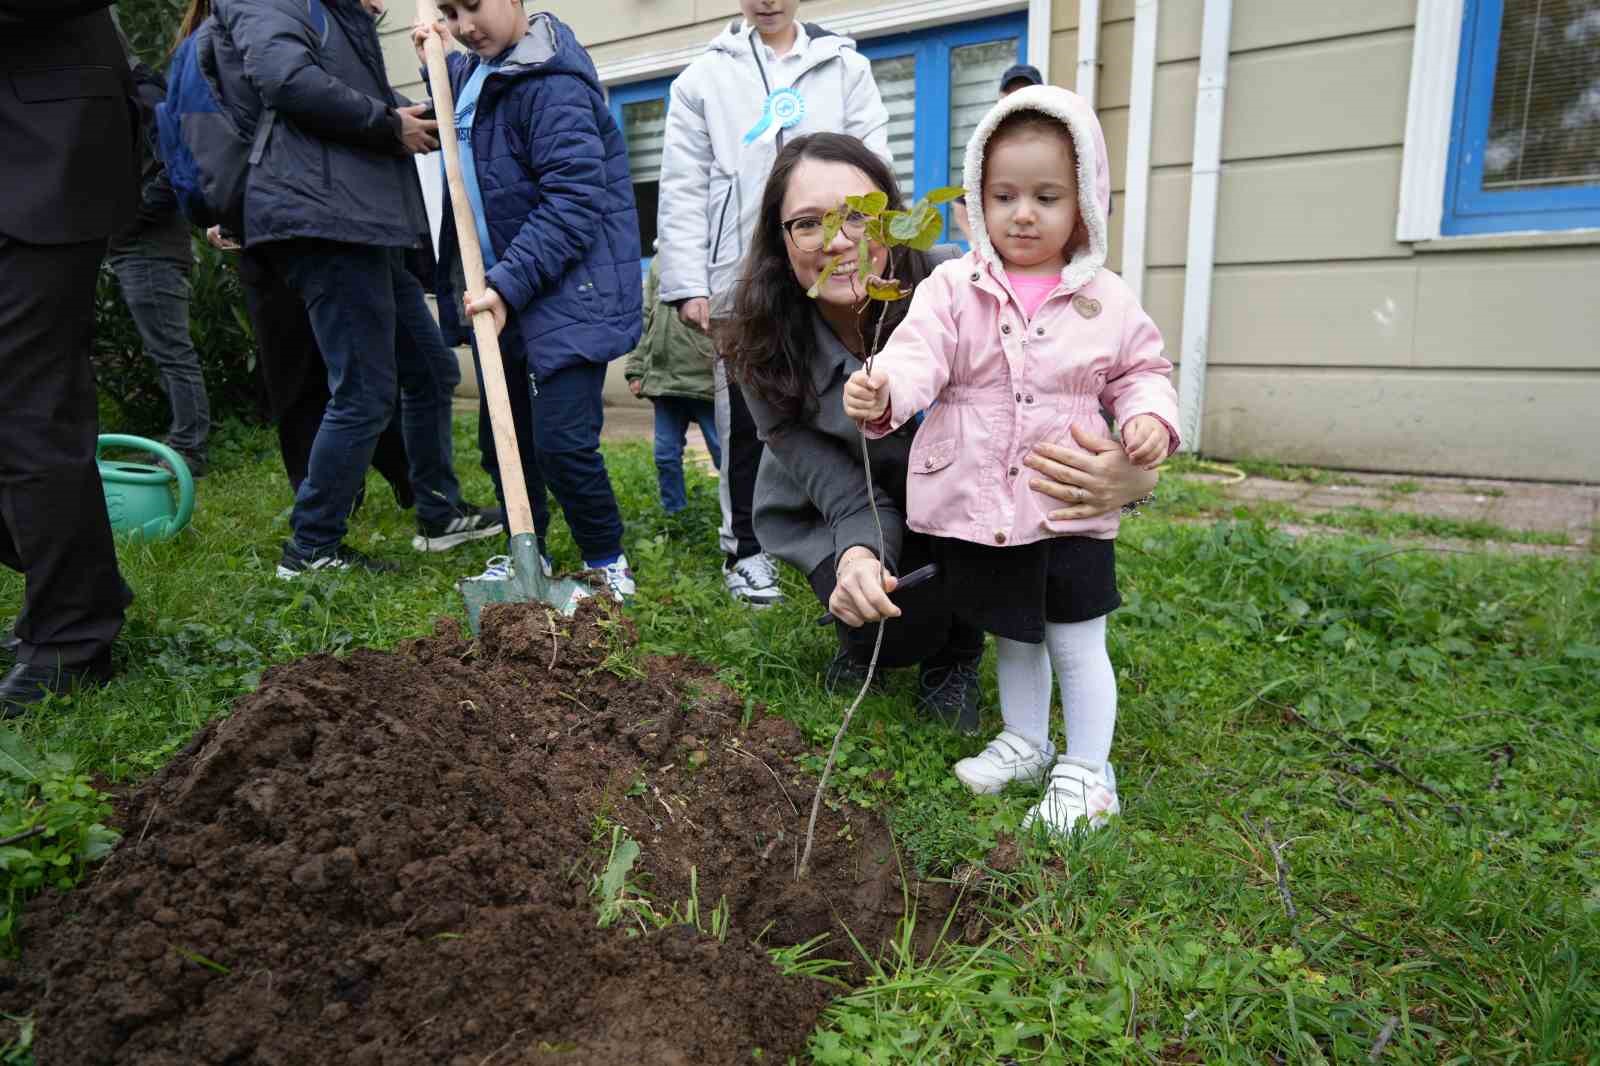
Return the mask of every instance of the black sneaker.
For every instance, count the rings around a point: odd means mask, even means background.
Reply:
[[[826,691],[831,694],[837,689],[844,689],[850,692],[857,692],[866,679],[868,669],[867,664],[858,662],[849,656],[850,655],[842,648],[837,651],[827,667],[824,676],[824,686]],[[886,685],[884,668],[880,664],[873,676],[871,691],[882,691]]]
[[[464,502],[457,510],[456,515],[441,523],[430,523],[419,518],[417,535],[412,539],[412,547],[419,552],[443,552],[468,542],[500,535],[505,529],[504,511],[498,508],[483,510]]]
[[[283,553],[276,570],[277,578],[291,580],[308,573],[360,570],[372,573],[386,573],[397,572],[400,568],[396,564],[376,559],[342,544],[331,550],[308,557],[301,555],[290,540],[284,544]]]
[[[108,652],[89,663],[70,666],[57,666],[17,663],[0,679],[0,718],[10,719],[21,715],[51,695],[64,695],[76,689],[102,686],[113,676],[113,668]]]
[[[979,733],[979,659],[970,659],[947,665],[925,666],[920,670],[917,706],[926,715],[940,720],[963,734],[972,735]]]

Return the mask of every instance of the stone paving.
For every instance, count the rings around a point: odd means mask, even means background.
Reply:
[[[1285,504],[1309,516],[1356,507],[1391,513],[1435,516],[1466,522],[1482,522],[1508,530],[1565,534],[1569,545],[1532,545],[1490,542],[1497,548],[1552,554],[1581,554],[1594,550],[1594,541],[1600,530],[1600,485],[1329,471],[1334,483],[1277,480],[1253,476],[1235,484],[1222,485],[1227,497],[1246,503],[1259,501]],[[1186,476],[1224,484],[1227,477],[1203,473]]]

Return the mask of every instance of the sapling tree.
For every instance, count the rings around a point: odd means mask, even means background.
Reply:
[[[884,314],[877,314],[870,348],[866,343],[862,320],[872,302],[893,303],[911,295],[895,276],[893,248],[904,247],[924,253],[932,248],[944,231],[944,218],[938,207],[963,195],[963,188],[948,185],[934,190],[907,210],[889,209],[887,194],[881,191],[850,197],[823,217],[823,248],[831,245],[850,216],[859,215],[866,219],[858,246],[855,291],[861,296],[856,318],[857,340],[866,371],[870,374],[875,354],[881,348]],[[851,720],[874,678],[883,638],[884,624],[880,619],[866,678],[837,730],[812,803],[803,851],[796,872],[797,879],[806,877],[814,844],[816,824],[830,774]],[[886,553],[882,526],[876,503],[865,429],[860,427],[862,461],[869,503],[877,530],[877,553],[881,565]],[[814,300],[835,272],[841,256],[830,257],[807,295]],[[872,271],[871,245],[880,245],[890,250],[883,276]]]

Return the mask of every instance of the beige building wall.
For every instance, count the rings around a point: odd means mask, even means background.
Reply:
[[[1202,442],[1207,456],[1270,459],[1357,469],[1600,481],[1600,240],[1591,235],[1563,247],[1561,238],[1398,243],[1395,239],[1415,4],[1404,0],[1234,0]],[[1160,7],[1145,298],[1175,357],[1181,345],[1189,180],[1203,0],[1163,0]],[[1099,104],[1118,194],[1124,185],[1134,6],[1132,0],[1105,0],[1102,10]],[[1059,83],[1070,79],[1078,51],[1077,4],[1057,0],[1051,64]],[[1121,262],[1121,227],[1113,216],[1112,266]]]
[[[1413,38],[1415,0],[1234,0],[1203,436],[1204,453],[1221,458],[1261,458],[1347,468],[1521,478],[1600,480],[1600,241],[1592,237],[1399,243],[1394,239]],[[1203,0],[1162,0],[1160,10],[1145,294],[1174,358],[1180,348],[1195,91]],[[737,10],[736,0],[595,0],[560,11],[602,66],[643,54],[708,41]],[[1110,151],[1114,189],[1111,265],[1120,265],[1134,0],[1102,0],[1098,105]],[[1078,51],[1077,0],[1053,0],[1050,66],[1054,82],[1071,85]],[[389,68],[401,90],[423,96],[403,20],[394,20],[384,35]],[[885,5],[883,0],[805,0],[800,16],[816,22]]]

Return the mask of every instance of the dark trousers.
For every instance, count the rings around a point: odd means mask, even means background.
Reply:
[[[246,250],[240,255],[239,270],[245,300],[257,344],[260,368],[270,410],[276,423],[282,459],[292,491],[297,493],[307,474],[312,448],[330,398],[327,370],[303,303],[275,272],[259,250]],[[391,419],[377,441],[371,463],[390,484],[402,509],[414,504],[407,457],[398,416]]]
[[[732,531],[737,544],[736,552],[728,556],[729,564],[756,554],[762,551],[753,527],[753,504],[757,475],[765,445],[759,437],[755,423],[738,384],[730,379],[728,386],[729,430],[723,445],[725,459],[721,474],[727,479],[731,507]]]
[[[142,224],[138,229],[113,239],[106,258],[119,279],[124,300],[139,332],[146,355],[157,365],[172,413],[166,443],[183,454],[204,455],[210,427],[209,403],[199,357],[192,343],[189,318],[190,276],[193,263],[189,228],[182,216],[174,212],[169,216]]]
[[[512,326],[500,336],[509,400],[538,542],[544,545],[550,520],[546,486],[560,506],[585,563],[604,561],[622,553],[623,522],[599,445],[603,419],[602,395],[606,372],[605,364],[580,364],[536,379],[521,353],[523,343]],[[494,481],[498,500],[505,502],[486,399],[480,399],[479,440],[483,467]],[[485,396],[480,365],[477,370],[479,397]]]
[[[349,516],[380,436],[397,409],[397,382],[395,368],[395,294],[390,272],[390,249],[322,240],[295,239],[262,246],[272,266],[304,304],[327,368],[330,399],[310,454],[307,475],[297,491],[290,520],[294,548],[302,557],[314,557],[338,548],[347,533]]]
[[[24,602],[15,622],[19,662],[72,666],[102,661],[123,624],[125,608],[132,596],[120,575],[95,455],[98,428],[96,389],[90,359],[93,336],[96,275],[105,250],[104,242],[34,246],[0,235],[0,422],[5,428],[0,454],[0,563],[25,574]]]
[[[720,443],[716,428],[713,402],[708,399],[679,396],[661,396],[652,398],[654,410],[654,459],[658,477],[658,488],[662,509],[669,514],[680,512],[688,505],[683,462],[688,426],[692,423],[698,425],[704,438],[714,466],[721,467]]]
[[[916,664],[930,669],[982,656],[985,632],[954,615],[944,580],[937,578],[893,597],[903,614],[886,622],[879,664],[882,668],[895,668]],[[851,659],[863,666],[869,661],[877,634],[876,622],[855,629],[836,622],[840,646]],[[908,574],[932,561],[930,541],[926,536],[907,530],[904,536],[898,567],[899,574]],[[835,587],[835,559],[830,557],[809,574],[810,586],[825,608]]]

